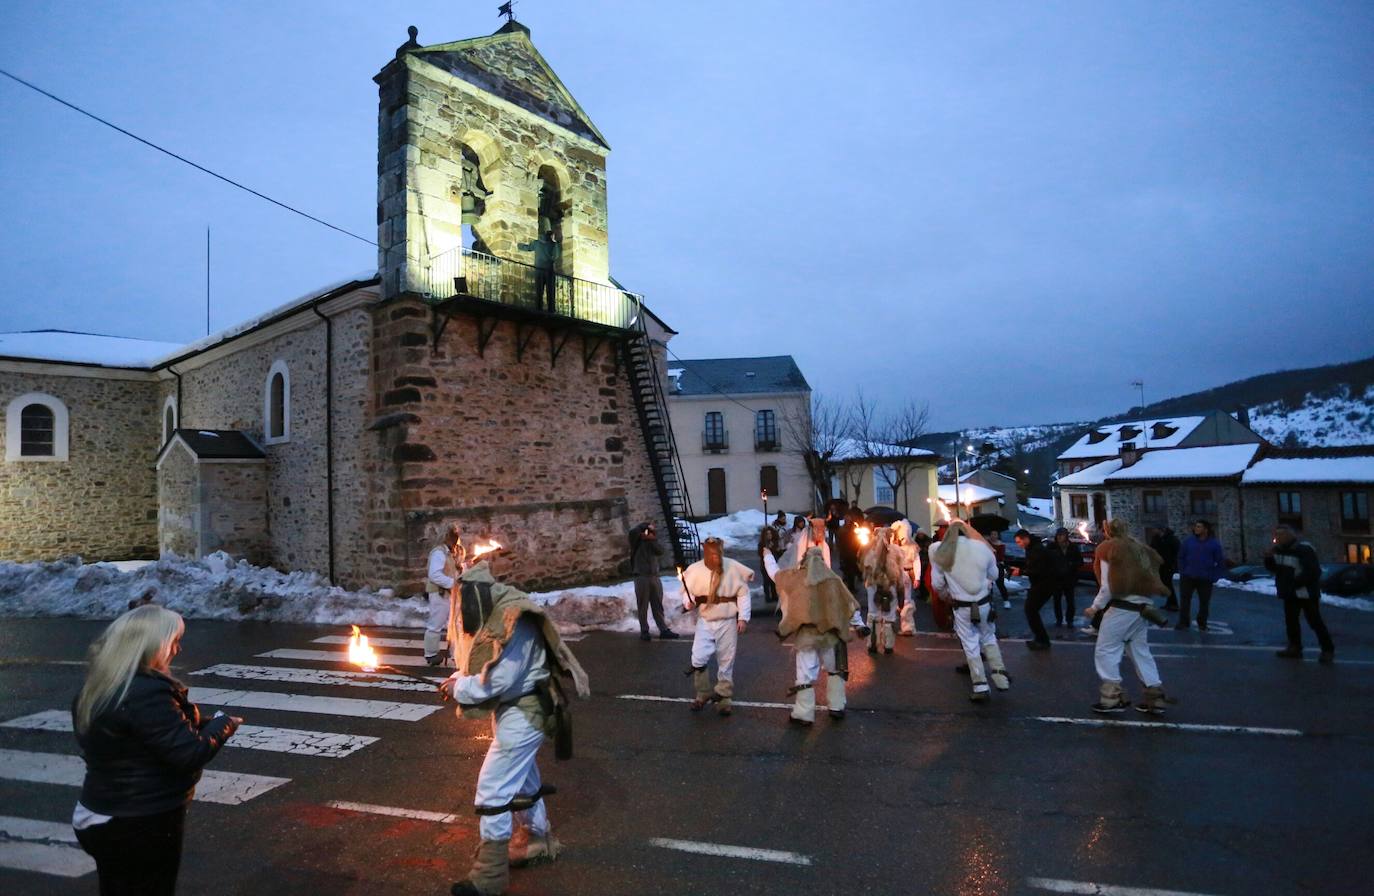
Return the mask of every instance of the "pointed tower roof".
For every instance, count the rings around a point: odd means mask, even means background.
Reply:
[[[404,46],[403,51],[479,88],[508,101],[545,120],[609,149],[607,141],[534,45],[525,26],[512,20],[492,35],[430,46]]]

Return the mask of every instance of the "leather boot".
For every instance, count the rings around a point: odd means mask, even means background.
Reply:
[[[1100,684],[1100,697],[1098,702],[1091,707],[1092,711],[1104,714],[1121,712],[1131,705],[1125,698],[1120,682],[1104,681]]]
[[[844,718],[847,703],[846,696],[846,681],[837,674],[827,674],[827,701],[829,714],[832,719],[838,720]]]
[[[1010,677],[1005,669],[1002,655],[998,644],[994,643],[984,648],[982,652],[989,672],[989,676],[992,684],[997,690],[1005,691],[1010,689]]]
[[[509,840],[494,841],[482,840],[478,847],[471,870],[465,879],[453,884],[450,891],[453,896],[497,896],[504,893],[509,883]]]
[[[1143,713],[1160,715],[1164,713],[1167,699],[1161,684],[1154,686],[1147,686],[1144,690],[1144,700],[1136,705],[1136,709]]]
[[[875,655],[878,651],[878,646],[882,625],[881,621],[875,620],[874,625],[869,635],[867,652]]]
[[[714,691],[718,705],[718,713],[723,716],[728,716],[732,715],[733,709],[732,703],[733,689],[733,682],[728,680],[719,680],[716,685]]]
[[[561,844],[551,831],[541,835],[532,834],[527,828],[519,827],[510,841],[509,856],[510,867],[521,868],[536,864],[555,861],[561,852]]]
[[[695,668],[691,671],[695,696],[691,706],[692,711],[699,711],[709,702],[712,695],[712,689],[708,672],[706,668]]]
[[[816,706],[814,684],[806,684],[795,692],[794,705],[790,715],[790,722],[804,726],[811,726],[814,722]]]

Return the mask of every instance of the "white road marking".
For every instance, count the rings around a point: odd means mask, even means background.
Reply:
[[[80,877],[96,870],[95,861],[80,848],[70,822],[59,823],[9,816],[0,816],[0,867],[64,877]]]
[[[379,672],[375,673],[284,667],[226,664],[220,664],[189,673],[193,675],[204,675],[247,680],[277,681],[308,685],[361,687],[434,693],[433,688],[405,676]],[[428,677],[436,686],[444,681],[446,677]]]
[[[229,747],[335,758],[342,758],[380,739],[376,737],[283,728],[254,726],[242,724],[225,745]],[[73,725],[70,713],[63,710],[48,710],[0,723],[0,727],[61,732],[72,732]]]
[[[325,697],[274,692],[236,690],[192,687],[189,695],[192,702],[204,704],[355,717],[408,721],[420,721],[442,707],[437,701],[433,705],[336,697]]]
[[[677,697],[669,697],[653,695],[641,695],[624,694],[616,695],[618,699],[658,702],[687,703],[693,702],[691,698]],[[759,702],[732,700],[732,706],[737,707],[775,709],[792,709],[793,703]],[[817,703],[815,707],[819,710],[828,708],[826,704]]]
[[[1037,721],[1058,724],[1064,724],[1103,728],[1111,727],[1149,729],[1163,729],[1205,733],[1250,734],[1272,736],[1299,737],[1304,733],[1299,729],[1164,722],[1146,721],[1132,721],[1112,719],[1098,719],[1042,716],[1033,718]]]
[[[648,841],[653,846],[698,854],[736,858],[809,866],[814,863],[809,856],[791,852],[666,838],[654,838]]]
[[[313,661],[332,662],[346,664],[348,659],[343,651],[332,651],[286,648],[280,648],[256,655],[261,658],[287,659]],[[416,666],[424,667],[428,665],[420,654],[377,654],[379,664],[398,666]]]
[[[1196,892],[1147,888],[1126,887],[1088,882],[1041,878],[1028,878],[1026,882],[1029,887],[1058,893],[1077,894],[1087,894],[1087,896],[1210,896]]]
[[[81,757],[75,755],[0,749],[0,779],[81,787],[85,772],[85,763]],[[233,805],[242,804],[291,781],[284,778],[207,770],[203,774],[194,794],[195,801]]]
[[[423,810],[419,810],[343,801],[333,801],[325,803],[327,807],[348,811],[395,817],[400,817],[442,823],[453,823],[459,820],[459,816],[455,814],[449,814]]]
[[[369,645],[375,648],[391,648],[414,649],[424,651],[424,639],[391,638],[383,637],[369,637]],[[320,637],[312,640],[311,643],[324,644],[347,645],[350,640],[350,636],[335,635]],[[447,648],[447,641],[442,641],[441,650]]]

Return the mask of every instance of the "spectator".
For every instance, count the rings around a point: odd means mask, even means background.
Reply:
[[[1328,664],[1334,663],[1334,644],[1320,614],[1320,590],[1321,568],[1315,549],[1307,541],[1299,541],[1295,530],[1286,524],[1274,528],[1273,544],[1265,553],[1264,566],[1274,573],[1277,595],[1283,601],[1288,647],[1276,653],[1278,657],[1301,659],[1303,654],[1299,614],[1304,614],[1320,645],[1319,663]]]
[[[764,557],[766,553],[772,556],[775,562],[780,552],[778,541],[778,534],[775,528],[769,525],[765,525],[761,528],[757,546],[757,550],[762,578],[762,585],[765,601],[769,603],[777,602],[777,594],[775,585],[771,576],[766,573],[767,567]]]
[[[856,597],[863,592],[863,574],[861,566],[861,556],[864,548],[860,543],[858,529],[866,526],[863,513],[856,507],[850,506],[845,514],[843,527],[839,531],[837,550],[840,567],[840,575],[846,586]]]
[[[993,550],[997,564],[998,576],[995,584],[1001,596],[1003,609],[1010,609],[1009,593],[1005,582],[1006,566],[1005,562],[1006,556],[1006,546],[1001,540],[999,530],[993,529],[987,534],[986,539],[989,546]],[[925,548],[922,546],[922,560],[925,561]]]
[[[1052,543],[1046,548],[1047,570],[1050,580],[1050,590],[1053,600],[1056,627],[1072,626],[1076,613],[1075,594],[1079,569],[1082,561],[1079,547],[1070,540],[1068,529],[1060,527],[1056,532]]]
[[[1026,643],[1030,650],[1048,650],[1051,645],[1049,636],[1040,615],[1043,607],[1052,594],[1053,575],[1048,565],[1049,558],[1040,540],[1024,528],[1019,530],[1014,537],[1016,543],[1025,553],[1023,572],[1029,580],[1029,590],[1025,606],[1025,614],[1033,636]]]
[[[240,717],[220,715],[204,720],[185,687],[171,676],[170,662],[179,652],[184,623],[178,614],[152,604],[131,610],[112,622],[90,647],[87,675],[72,708],[73,728],[87,767],[72,822],[80,845],[96,861],[100,894],[173,895],[181,857],[186,813],[201,772],[241,723]]]
[[[663,607],[663,593],[660,572],[664,550],[657,538],[655,523],[646,522],[630,532],[631,561],[641,640],[650,641],[647,616],[651,610],[661,640],[677,639],[679,635],[666,624]]]
[[[1204,520],[1198,520],[1193,523],[1191,535],[1183,541],[1178,553],[1180,613],[1175,629],[1186,630],[1190,627],[1192,597],[1195,592],[1198,597],[1197,623],[1200,631],[1206,632],[1211,597],[1214,583],[1226,573],[1226,567],[1223,548],[1214,535],[1211,524]]]
[[[1164,608],[1167,611],[1177,611],[1179,607],[1177,595],[1174,584],[1174,577],[1178,570],[1178,556],[1181,544],[1170,527],[1166,526],[1156,531],[1149,544],[1162,558],[1160,573],[1161,581],[1169,591]]]

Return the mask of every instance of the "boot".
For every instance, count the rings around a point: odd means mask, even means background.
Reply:
[[[1004,667],[1004,663],[1000,650],[1000,645],[994,643],[984,648],[982,652],[989,671],[989,675],[992,685],[999,691],[1009,690],[1011,679]]]
[[[969,663],[970,676],[972,683],[972,691],[970,695],[970,701],[978,703],[988,702],[990,697],[985,670]]]
[[[695,696],[691,706],[692,711],[700,711],[710,700],[712,693],[712,689],[708,672],[705,667],[699,668],[693,667],[692,672],[693,685]]]
[[[1162,715],[1165,710],[1166,697],[1161,684],[1154,686],[1147,686],[1144,690],[1144,700],[1136,705],[1136,709],[1143,713],[1158,715]]]
[[[814,688],[813,684],[805,684],[798,687],[795,693],[794,705],[790,715],[790,722],[806,727],[810,727],[814,723],[816,705]]]
[[[1280,658],[1299,659],[1303,659],[1303,652],[1301,647],[1296,645],[1290,645],[1284,649],[1276,652],[1276,656]]]
[[[830,718],[836,720],[844,719],[847,703],[846,696],[846,681],[837,674],[827,674],[827,701]]]
[[[1119,682],[1103,681],[1100,686],[1100,697],[1098,702],[1090,707],[1093,711],[1102,714],[1106,714],[1123,712],[1131,704],[1125,699],[1123,691]]]
[[[534,834],[524,827],[519,827],[510,841],[509,856],[510,867],[521,868],[532,865],[555,861],[561,852],[561,843],[550,831],[540,835]]]
[[[478,847],[471,870],[465,879],[453,884],[450,891],[453,896],[497,896],[504,893],[509,883],[509,840],[494,841],[482,840]]]
[[[907,600],[902,607],[900,614],[901,624],[901,629],[900,633],[904,636],[912,636],[916,633],[914,615],[915,617],[914,602],[911,600]]]
[[[884,654],[889,655],[893,653],[896,641],[893,624],[889,621],[884,623],[883,628],[883,642],[882,647]]]
[[[881,621],[875,620],[874,627],[871,631],[868,640],[867,652],[870,654],[876,654],[878,651],[878,646],[882,625]]]
[[[723,716],[728,716],[732,715],[733,709],[732,705],[733,687],[732,681],[726,680],[719,680],[716,685],[715,690],[716,699],[718,703],[718,713]]]

